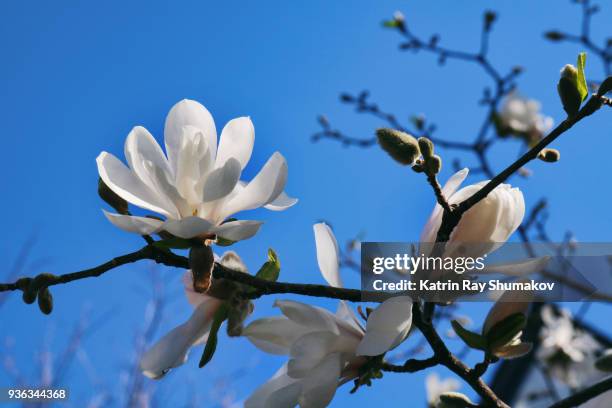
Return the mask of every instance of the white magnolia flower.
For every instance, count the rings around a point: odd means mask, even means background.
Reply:
[[[224,301],[202,293],[194,291],[191,271],[187,270],[183,276],[184,290],[188,301],[194,309],[192,314],[188,321],[175,328],[165,335],[142,356],[140,364],[141,371],[147,376],[154,379],[158,379],[165,375],[169,370],[185,363],[188,357],[189,350],[194,346],[206,343],[215,314]],[[227,251],[218,262],[228,268],[246,273],[249,272],[239,256],[234,251]]]
[[[440,400],[440,395],[447,392],[451,392],[458,391],[461,387],[459,381],[454,378],[448,378],[441,380],[440,376],[436,373],[432,373],[427,376],[425,380],[426,393],[427,397],[427,402],[429,407],[435,407],[439,404]]]
[[[337,313],[333,314],[324,309],[292,301],[278,301],[274,304],[281,309],[283,316],[259,319],[247,326],[243,332],[253,344],[265,352],[289,355],[290,359],[270,380],[259,388],[245,403],[246,408],[281,408],[299,405],[303,408],[325,407],[329,404],[339,386],[357,377],[361,366],[367,361],[366,356],[376,356],[384,353],[400,344],[410,331],[412,316],[412,301],[408,296],[389,298],[369,315],[365,329],[360,323],[352,311],[344,302],[340,302]],[[322,274],[331,286],[341,286],[338,270],[338,245],[328,225],[318,223],[314,228],[317,247],[317,257]]]
[[[459,253],[463,256],[481,256],[491,252],[507,241],[510,236],[519,226],[524,218],[525,210],[524,198],[520,190],[507,184],[501,184],[465,213],[451,234],[450,239],[446,244],[445,256],[452,256]],[[488,180],[467,186],[457,191],[460,185],[468,175],[468,169],[466,168],[454,174],[443,187],[442,191],[449,204],[458,204],[472,195],[488,183]],[[423,252],[430,252],[426,248],[436,241],[436,234],[442,222],[443,208],[437,203],[420,236]]]
[[[508,291],[500,297],[490,310],[485,320],[482,330],[482,335],[486,337],[496,334],[493,331],[496,325],[508,317],[517,313],[521,313],[526,315],[530,304],[529,302],[515,302],[511,301],[515,295]],[[504,344],[498,345],[493,349],[489,351],[494,355],[500,358],[510,359],[522,356],[528,353],[532,347],[532,343],[525,343],[521,341],[522,331],[520,331],[510,340]]]
[[[104,212],[107,218],[116,226],[126,231],[141,234],[149,234],[165,230],[178,237],[189,238],[205,234],[215,234],[228,240],[237,241],[254,236],[262,222],[244,220],[224,222],[231,215],[244,210],[254,209],[263,206],[272,210],[283,210],[295,204],[297,200],[289,197],[283,191],[287,177],[287,165],[283,156],[276,151],[250,183],[240,181],[240,175],[250,159],[254,142],[254,126],[248,117],[233,119],[223,128],[217,149],[217,134],[212,116],[204,106],[192,100],[184,100],[173,106],[166,119],[164,134],[167,157],[151,134],[143,127],[137,126],[129,134],[125,143],[125,154],[129,168],[110,153],[102,152],[97,159],[98,171],[103,182],[116,194],[130,203],[163,216],[166,220]]]
[[[589,334],[574,327],[570,312],[566,310],[560,310],[557,315],[550,306],[545,306],[542,310],[541,316],[544,324],[540,333],[541,343],[536,356],[547,365],[552,375],[564,383],[575,388],[584,385],[587,380],[597,373],[594,367],[597,352],[602,346]]]
[[[502,106],[500,113],[500,119],[503,126],[508,128],[513,132],[528,135],[538,140],[553,127],[553,119],[543,115],[540,111],[542,106],[538,101],[529,99],[523,97],[517,92],[513,90],[506,98]]]

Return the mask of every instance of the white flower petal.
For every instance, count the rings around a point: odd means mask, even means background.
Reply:
[[[340,301],[338,307],[336,314],[336,317],[342,321],[342,322],[346,322],[353,331],[354,334],[358,336],[362,336],[365,331],[353,310],[345,301]]]
[[[217,167],[222,166],[228,159],[233,158],[237,160],[240,165],[240,169],[244,169],[250,159],[252,152],[254,143],[255,133],[253,124],[249,117],[241,117],[229,121],[222,130],[219,142],[219,147],[217,152],[216,163]]]
[[[247,220],[239,220],[235,221],[230,221],[213,228],[210,231],[223,238],[233,241],[238,241],[250,238],[256,234],[263,223],[259,221]]]
[[[125,156],[130,167],[139,178],[152,189],[155,190],[155,184],[151,181],[155,179],[155,174],[150,174],[150,167],[145,163],[149,162],[166,173],[170,172],[168,162],[159,145],[152,135],[144,127],[136,126],[131,131],[125,141],[124,150]]]
[[[201,130],[192,126],[185,126],[182,130],[181,144],[178,154],[176,168],[174,174],[176,187],[181,196],[194,206],[200,203],[202,199],[202,195],[203,185],[213,165],[207,139]]]
[[[210,233],[213,227],[213,225],[208,221],[202,218],[194,216],[190,216],[179,220],[168,220],[163,224],[163,229],[172,234],[180,238],[189,239],[203,234]]]
[[[193,289],[193,278],[191,270],[187,270],[182,276],[182,280],[184,287],[185,294],[190,305],[196,308],[204,302],[208,301],[211,297],[205,294],[197,292]]]
[[[173,206],[169,205],[166,199],[152,190],[127,167],[113,155],[103,151],[96,159],[98,170],[100,177],[110,189],[122,198],[131,203],[142,208],[159,213],[165,216],[173,218],[178,217],[178,211]]]
[[[108,212],[104,209],[103,212],[106,217],[112,224],[125,231],[135,233],[142,235],[148,235],[159,231],[164,222],[162,221],[151,218],[117,214]]]
[[[298,202],[299,199],[288,196],[286,192],[283,191],[278,197],[268,204],[263,207],[267,209],[274,211],[282,211],[294,205]]]
[[[327,331],[314,331],[300,337],[291,345],[290,352],[291,359],[288,362],[288,375],[293,378],[301,378],[309,375],[310,371],[331,353],[335,351],[334,347],[338,339],[338,335]]]
[[[144,354],[140,362],[140,370],[147,376],[154,379],[160,378],[164,375],[171,369],[183,364],[187,360],[189,349],[203,337],[207,334],[210,329],[212,318],[216,309],[207,303],[203,303],[195,310],[188,321],[172,330],[163,337],[151,348]]]
[[[274,317],[258,319],[252,322],[243,329],[242,335],[247,337],[256,347],[265,352],[273,354],[288,354],[291,346],[295,340],[308,332],[308,328],[297,324],[291,320],[284,316],[276,316]]]
[[[233,191],[240,177],[241,171],[240,163],[234,158],[228,158],[223,165],[210,172],[204,184],[203,191],[202,202],[209,202],[218,200],[227,196]]]
[[[255,391],[244,403],[244,408],[282,408],[293,407],[297,404],[297,400],[301,390],[301,386],[298,381],[287,376],[287,366],[283,365],[269,380]],[[275,391],[286,389],[280,392],[280,395],[276,395],[272,401],[270,397]]]
[[[329,331],[339,335],[339,332],[334,315],[324,309],[298,302],[286,300],[286,301],[276,300],[274,306],[279,307],[284,315],[286,316],[294,322],[311,330]]]
[[[319,365],[312,370],[308,376],[301,381],[302,389],[299,399],[300,408],[323,408],[328,406],[334,397],[338,384],[338,379],[340,375],[342,367],[342,358],[340,353],[334,353],[323,359]]]
[[[313,226],[315,238],[316,250],[318,265],[321,273],[325,279],[331,286],[338,287],[343,287],[339,272],[339,251],[337,241],[330,227],[324,223],[318,223]]]
[[[238,191],[236,195],[230,198],[224,209],[224,216],[228,216],[237,212],[245,210],[254,209],[268,204],[277,198],[281,193],[285,186],[288,171],[286,162],[283,156],[279,153],[275,152],[252,181],[247,184],[244,188]]]
[[[410,329],[412,321],[412,301],[410,297],[404,296],[399,296],[388,299],[384,302],[369,315],[366,326],[366,332],[356,351],[356,355],[374,356],[382,354],[399,345],[406,337]]]
[[[181,140],[183,133],[183,127],[188,126],[192,126],[201,130],[206,138],[211,159],[214,159],[217,145],[217,140],[216,130],[213,118],[207,109],[202,105],[196,101],[184,99],[173,106],[168,114],[165,124],[164,137],[170,167],[175,175],[176,173],[179,151],[182,145]]]

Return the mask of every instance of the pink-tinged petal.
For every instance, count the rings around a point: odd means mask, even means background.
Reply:
[[[282,211],[295,205],[299,199],[288,196],[286,192],[283,191],[278,197],[268,204],[263,207],[267,209],[274,211]]]
[[[241,241],[250,238],[256,234],[263,223],[259,221],[247,220],[239,220],[237,221],[231,221],[220,225],[211,229],[212,232],[225,239],[233,241]]]
[[[162,197],[150,188],[141,180],[133,172],[114,156],[106,152],[102,152],[96,159],[98,170],[100,177],[110,189],[122,198],[131,203],[142,208],[159,213],[165,216],[173,218],[178,217],[178,211],[173,205],[168,203],[167,197]]]
[[[140,368],[145,376],[155,379],[161,378],[171,369],[182,365],[187,359],[190,348],[208,334],[216,308],[212,307],[206,303],[203,303],[194,311],[188,321],[172,330],[163,337],[155,344],[151,348],[145,352],[140,362]]]
[[[337,241],[330,227],[324,223],[318,223],[313,226],[315,238],[316,250],[318,264],[320,271],[324,278],[331,286],[338,287],[343,287],[339,272],[339,250]]]
[[[204,106],[197,102],[192,100],[184,99],[173,106],[168,114],[165,124],[164,135],[166,148],[171,170],[176,174],[178,159],[182,145],[181,141],[183,134],[183,127],[190,126],[200,129],[203,133],[207,140],[208,150],[211,160],[214,160],[214,156],[217,148],[217,138],[215,125],[212,116]]]
[[[290,378],[287,374],[287,366],[283,365],[269,380],[255,391],[244,403],[244,408],[283,408],[296,406],[298,397],[301,392],[301,385],[297,380]]]
[[[195,216],[191,216],[178,220],[168,220],[163,224],[163,229],[172,234],[180,238],[189,239],[205,234],[210,233],[213,226],[209,221]]]
[[[295,323],[283,315],[274,317],[258,319],[252,322],[243,329],[242,335],[247,337],[256,347],[265,352],[272,354],[289,354],[290,347],[297,339],[307,333],[308,329]]]
[[[135,233],[142,235],[148,235],[159,231],[164,222],[162,221],[145,217],[115,214],[103,210],[103,212],[106,217],[112,224],[125,231]]]
[[[187,270],[182,276],[182,280],[186,297],[189,303],[192,307],[196,308],[206,301],[210,299],[210,296],[202,293],[196,292],[193,288],[193,278],[191,270]]]
[[[276,300],[274,306],[279,307],[284,315],[297,324],[306,328],[310,331],[329,331],[335,334],[339,334],[335,316],[324,309],[294,301],[284,300],[286,301]]]
[[[216,160],[216,167],[222,166],[228,159],[233,158],[237,160],[240,165],[240,169],[244,169],[250,159],[252,152],[254,143],[255,133],[253,124],[249,117],[241,117],[229,121],[222,130],[219,143]]]
[[[228,216],[244,210],[254,209],[269,204],[281,194],[285,186],[288,172],[286,161],[280,153],[275,152],[252,181],[230,198],[224,208],[224,216]]]
[[[361,337],[365,331],[353,310],[345,301],[340,301],[337,309],[336,316],[341,322],[345,322],[348,326],[349,330],[356,336]]]
[[[412,321],[412,301],[410,297],[404,296],[399,296],[388,299],[384,302],[369,315],[366,326],[366,332],[356,351],[356,355],[375,356],[383,354],[399,345],[407,336],[411,327]]]

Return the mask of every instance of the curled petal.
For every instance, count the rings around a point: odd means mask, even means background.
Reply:
[[[324,223],[318,223],[313,226],[314,231],[317,257],[319,268],[321,273],[325,279],[331,286],[338,287],[343,287],[339,272],[339,251],[337,241],[329,226]]]
[[[383,354],[400,344],[408,334],[412,323],[412,301],[410,297],[404,296],[399,296],[388,299],[384,302],[369,315],[366,326],[366,332],[356,351],[356,355],[374,356]]]
[[[222,130],[219,143],[216,160],[217,167],[221,166],[230,158],[236,159],[240,165],[240,169],[244,169],[250,159],[252,152],[254,143],[255,133],[253,124],[249,117],[241,117],[229,121]]]
[[[144,354],[140,363],[140,368],[143,373],[150,378],[157,379],[163,376],[171,369],[181,365],[187,360],[189,349],[194,345],[201,341],[209,332],[213,316],[220,302],[216,300],[212,300],[212,302],[204,302],[194,311],[188,321],[172,330],[163,337]]]
[[[283,191],[278,197],[268,204],[263,207],[267,209],[274,211],[282,211],[295,205],[298,201],[298,199],[289,196]]]
[[[108,212],[103,210],[105,216],[112,224],[125,231],[135,233],[142,235],[147,235],[160,231],[163,221],[151,218],[117,214]]]

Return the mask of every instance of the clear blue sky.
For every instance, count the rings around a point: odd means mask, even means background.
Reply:
[[[219,128],[232,117],[251,115],[256,131],[255,151],[245,175],[250,179],[274,150],[282,151],[289,163],[288,193],[301,199],[297,206],[280,214],[261,210],[247,215],[267,222],[255,238],[234,247],[253,270],[263,262],[267,248],[274,247],[283,262],[282,281],[323,283],[316,266],[311,225],[322,218],[331,221],[341,243],[363,230],[371,241],[415,241],[434,201],[423,179],[390,162],[378,149],[346,149],[332,142],[310,143],[310,135],[319,129],[314,117],[325,112],[334,125],[358,136],[369,137],[380,123],[360,116],[338,102],[338,92],[370,89],[373,98],[403,119],[421,112],[437,124],[440,138],[471,140],[484,112],[475,103],[488,80],[476,66],[453,60],[440,69],[432,56],[397,51],[398,35],[382,28],[379,22],[401,8],[412,28],[425,37],[439,31],[443,45],[470,50],[477,48],[483,10],[493,5],[485,1],[458,2],[449,0],[426,2],[378,1],[243,2],[235,1],[132,2],[3,2],[0,6],[0,113],[4,154],[0,164],[4,239],[0,239],[1,277],[6,273],[26,240],[35,233],[38,238],[26,271],[64,273],[92,266],[142,246],[141,238],[118,230],[104,219],[97,193],[96,155],[104,149],[122,157],[124,139],[133,125],[145,125],[160,141],[166,112],[178,99],[193,98],[208,106]],[[110,310],[114,312],[83,344],[101,382],[112,389],[132,350],[134,330],[140,327],[149,292],[150,265],[140,264],[117,269],[104,277],[55,288],[55,311],[48,318],[13,295],[0,311],[0,339],[15,338],[14,356],[25,373],[37,370],[34,352],[44,344],[39,335],[52,331],[51,350],[61,350],[69,330],[89,304],[92,321]],[[608,115],[600,114],[566,134],[555,146],[562,152],[562,161],[553,165],[533,163],[531,180],[515,179],[530,204],[546,195],[551,202],[550,234],[559,239],[570,228],[581,241],[610,241],[612,220],[609,183],[611,138]],[[542,32],[555,27],[576,31],[579,23],[578,8],[567,1],[520,1],[495,2],[500,18],[493,31],[491,57],[503,71],[518,63],[527,69],[518,84],[523,93],[542,101],[544,111],[558,122],[564,118],[555,87],[561,65],[574,61],[580,48],[573,45],[554,45],[542,39]],[[283,360],[261,354],[245,340],[222,341],[214,361],[206,370],[196,370],[198,349],[189,362],[164,380],[163,400],[181,403],[196,389],[203,406],[211,406],[209,389],[214,379],[229,376],[229,388],[239,401],[271,375]],[[388,374],[386,379],[351,396],[347,387],[340,389],[332,406],[352,406],[380,401],[424,401],[423,375],[403,376]],[[156,337],[187,318],[191,311],[180,292],[180,270],[164,272],[167,289],[172,299]],[[96,391],[82,365],[76,362],[68,378],[76,405]],[[507,142],[493,152],[498,169],[516,157],[518,145]],[[594,36],[599,39],[611,33],[602,31],[612,15],[610,6],[595,17]],[[270,309],[273,297],[257,302],[255,318],[279,312]],[[600,80],[602,66],[592,58],[587,63],[589,76]],[[352,271],[344,271],[350,285],[359,285]],[[0,370],[0,385],[9,385],[8,376]],[[244,368],[247,375],[233,375]],[[442,178],[451,172],[447,164]]]

